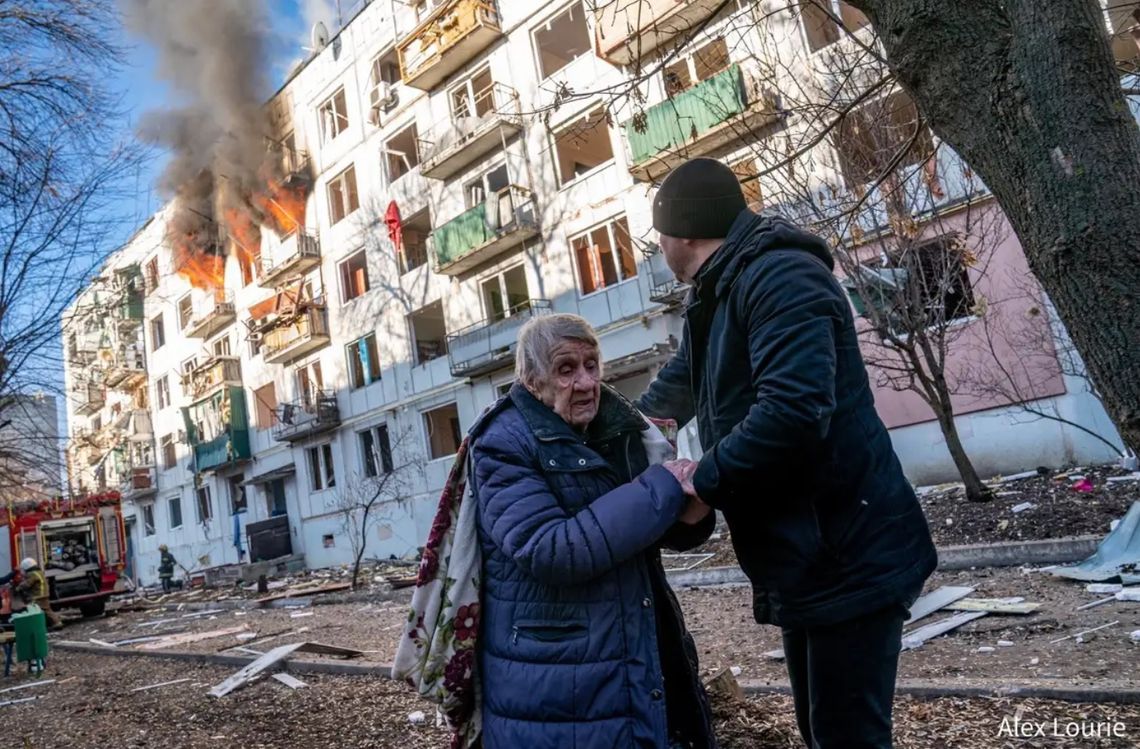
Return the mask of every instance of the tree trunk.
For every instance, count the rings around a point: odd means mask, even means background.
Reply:
[[[938,422],[950,454],[965,488],[967,499],[972,502],[985,502],[993,499],[993,494],[980,478],[961,441],[953,416],[941,411],[937,411]]]
[[[1104,17],[1095,0],[848,0],[871,18],[884,46],[890,67],[937,135],[963,156],[994,194],[1018,236],[1031,269],[1049,295],[1083,359],[1108,412],[1128,446],[1140,447],[1140,250],[1140,136],[1123,95],[1106,34]]]

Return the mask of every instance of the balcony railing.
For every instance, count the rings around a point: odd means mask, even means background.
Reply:
[[[262,274],[259,284],[264,287],[276,287],[291,279],[301,276],[319,265],[321,257],[319,240],[301,228],[283,240],[277,251],[277,258],[265,257],[262,261]]]
[[[231,292],[220,292],[208,296],[206,302],[195,310],[185,330],[185,336],[192,338],[207,338],[232,324],[236,318],[236,312]]]
[[[230,356],[213,356],[182,376],[182,388],[193,399],[198,400],[206,397],[217,389],[227,385],[241,385],[241,370],[239,358]]]
[[[722,0],[639,0],[635,2],[597,3],[594,11],[596,47],[599,56],[616,65],[628,65],[644,57],[681,33],[692,30],[724,4]]]
[[[540,315],[551,314],[551,304],[549,300],[536,299],[525,301],[507,311],[507,315],[497,320],[480,322],[449,335],[447,343],[451,374],[455,377],[473,377],[511,366],[513,362],[519,328],[529,320]]]
[[[106,371],[106,384],[111,387],[128,391],[137,386],[146,375],[145,355],[141,346],[122,346],[115,352],[112,360]]]
[[[278,404],[276,412],[276,424],[273,430],[274,439],[278,441],[291,442],[336,428],[341,422],[337,401],[332,391],[322,391],[314,397],[291,403]]]
[[[690,287],[677,280],[674,274],[665,263],[664,255],[659,251],[649,257],[650,273],[650,292],[649,296],[651,301],[668,306],[675,306],[683,302]]]
[[[453,73],[461,68],[503,34],[495,5],[487,0],[452,0],[446,2],[397,44],[402,80],[407,85],[427,91],[431,90]]]
[[[533,197],[527,188],[510,185],[433,231],[430,239],[439,273],[447,275],[459,275],[487,261],[537,234],[539,230]]]
[[[99,411],[105,403],[106,394],[104,385],[100,383],[87,383],[89,384],[76,386],[73,392],[76,399],[75,413],[84,416],[89,416]]]
[[[777,108],[762,88],[754,67],[733,64],[725,70],[646,110],[644,121],[632,120],[623,125],[631,163],[630,172],[638,179],[650,181],[664,177],[670,170],[687,159],[708,154],[731,143],[746,140],[749,135],[759,137],[761,130],[778,118]]]
[[[121,492],[125,499],[139,499],[154,493],[157,488],[155,476],[155,468],[152,464],[148,466],[132,466],[125,478]]]
[[[279,320],[270,328],[263,333],[261,348],[266,363],[282,363],[297,358],[329,344],[330,340],[326,310],[321,307],[311,307],[288,318]]]
[[[505,139],[518,133],[522,126],[518,94],[514,89],[499,83],[494,83],[464,100],[461,110],[438,122],[420,139],[421,160],[421,173],[428,178],[446,179],[454,175],[485,155],[504,144]]]

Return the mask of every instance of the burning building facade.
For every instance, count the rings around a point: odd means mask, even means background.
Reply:
[[[158,544],[167,544],[179,560],[197,569],[290,554],[315,567],[346,562],[353,551],[344,529],[343,499],[387,473],[413,468],[379,510],[365,556],[413,555],[429,530],[437,499],[464,431],[510,384],[516,333],[528,319],[554,311],[581,314],[599,330],[608,380],[629,396],[638,396],[681,339],[683,294],[652,244],[650,183],[684,156],[722,156],[745,176],[759,168],[740,130],[762,132],[777,117],[771,101],[749,84],[761,41],[739,30],[747,2],[711,17],[719,3],[646,1],[637,24],[580,0],[546,4],[511,0],[385,0],[341,5],[347,20],[331,37],[314,28],[315,49],[267,103],[259,92],[256,2],[218,0],[216,17],[198,19],[193,4],[131,0],[131,25],[165,52],[160,73],[187,96],[187,110],[154,116],[143,128],[176,155],[164,181],[172,200],[119,254],[67,319],[71,484],[77,490],[126,485],[135,567],[143,581],[154,579]],[[645,128],[632,127],[633,110],[603,94],[577,99],[566,92],[630,85],[624,65],[678,40],[681,29],[703,29],[674,56],[685,67],[643,83]],[[926,452],[911,451],[911,466],[948,465],[928,435]],[[901,429],[931,429],[926,417],[893,424]],[[651,36],[638,31],[650,15],[658,19]],[[747,194],[759,202],[759,180],[747,181]],[[116,449],[124,470],[104,470]],[[203,60],[200,50],[220,48],[222,59]],[[111,296],[117,288],[141,289],[142,296]]]

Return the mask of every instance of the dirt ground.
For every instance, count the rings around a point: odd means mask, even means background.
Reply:
[[[965,679],[1002,684],[1028,680],[1057,680],[1062,683],[1123,684],[1140,687],[1140,644],[1130,642],[1129,633],[1140,629],[1140,603],[1114,602],[1083,611],[1076,608],[1103,596],[1087,593],[1082,583],[1056,578],[1044,572],[1009,568],[937,573],[928,582],[927,591],[946,585],[975,587],[974,597],[994,598],[1020,596],[1043,607],[1028,616],[986,616],[901,655],[900,679]],[[277,645],[308,640],[362,650],[364,661],[389,663],[402,630],[408,594],[398,600],[366,604],[314,605],[298,609],[260,609],[222,612],[194,618],[195,612],[135,612],[70,625],[59,637],[66,640],[115,642],[170,632],[203,632],[240,627],[261,638],[288,632],[264,643],[232,634],[173,647],[178,651],[210,652],[244,645],[263,651]],[[730,665],[742,668],[741,678],[775,682],[787,681],[783,664],[762,655],[781,646],[778,628],[754,624],[748,586],[677,590],[677,594],[700,653],[702,670],[709,676]],[[1049,641],[1116,621],[1120,622],[1078,644],[1072,639],[1053,644]],[[948,616],[949,612],[936,612],[918,624],[927,624]],[[978,652],[978,647],[993,647],[994,652]],[[1006,647],[998,644],[998,640],[1014,643]]]
[[[371,677],[303,675],[308,687],[295,691],[267,678],[219,700],[207,695],[208,688],[230,674],[230,669],[171,662],[108,657],[58,651],[49,661],[47,676],[58,683],[11,693],[40,699],[4,707],[10,745],[33,749],[54,749],[67,746],[92,746],[121,748],[210,749],[221,746],[248,749],[276,749],[302,746],[317,749],[436,749],[446,746],[446,732],[435,726],[433,710],[402,685]],[[1033,700],[995,699],[941,699],[927,702],[900,697],[896,704],[896,746],[900,749],[996,749],[1000,747],[1130,747],[1140,735],[1140,706],[1084,705]],[[717,732],[723,749],[780,749],[803,746],[795,731],[791,701],[784,696],[763,696],[740,703],[717,703]],[[1119,722],[1126,737],[1112,740],[1001,740],[1001,723],[1014,717],[1051,723],[1053,719]],[[138,692],[132,689],[178,679],[189,681]],[[426,721],[413,725],[408,718],[415,711],[424,711]]]

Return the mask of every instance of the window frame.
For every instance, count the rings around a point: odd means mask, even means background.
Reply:
[[[390,432],[387,423],[381,423],[357,432],[357,437],[362,473],[366,478],[377,478],[391,474],[395,471],[391,445]]]
[[[458,401],[451,401],[424,410],[420,412],[429,462],[451,458],[457,453],[462,441],[462,423],[459,418]],[[455,450],[447,454],[435,455],[432,443],[431,414],[449,408],[455,408],[455,419],[458,424],[458,435],[452,435],[457,437]]]
[[[328,180],[325,187],[330,226],[334,226],[352,216],[360,207],[359,190],[355,172],[355,163],[353,162]],[[334,190],[342,197],[340,202],[334,201]],[[343,213],[338,216],[337,206]],[[340,186],[334,188],[334,184]],[[351,189],[347,189],[350,185]]]
[[[184,518],[182,510],[181,493],[167,498],[168,523],[171,530],[181,529],[184,524]],[[175,524],[175,514],[172,509],[177,507],[177,524]]]
[[[149,537],[157,534],[155,515],[155,508],[153,502],[149,502],[141,505],[143,532],[144,537]]]
[[[307,447],[305,451],[306,459],[306,467],[309,474],[310,491],[314,493],[325,491],[336,488],[336,480],[334,458],[332,446],[332,442],[328,441]]]
[[[212,493],[210,487],[207,483],[194,489],[196,516],[199,524],[207,524],[213,521]]]
[[[165,374],[155,380],[155,399],[157,410],[161,411],[169,408],[172,404],[169,382],[169,375]]]
[[[605,105],[594,108],[589,108],[581,115],[563,123],[559,128],[550,134],[550,149],[556,172],[556,182],[559,190],[567,189],[612,165],[616,159],[617,148],[615,149],[610,125],[606,120]],[[604,131],[610,148],[610,157],[580,174],[574,176],[567,180],[563,178],[558,149],[560,139],[567,136],[573,128],[584,122],[589,121],[595,114],[600,115],[600,125]]]
[[[382,380],[382,365],[380,360],[375,330],[367,334],[345,344],[346,361],[349,378],[350,389],[356,390],[366,387]],[[369,368],[366,372],[363,362],[360,358],[359,346],[363,341],[368,347]],[[361,381],[357,382],[355,365],[360,364]],[[367,339],[372,339],[370,343]]]
[[[625,283],[636,281],[641,275],[641,268],[632,245],[632,234],[629,229],[627,213],[620,213],[590,228],[570,236],[567,243],[569,247],[576,278],[576,286],[580,300],[611,289],[615,289]],[[575,240],[585,237],[589,237],[596,231],[602,228],[606,229],[610,245],[610,252],[615,264],[615,270],[618,277],[615,283],[611,285],[604,285],[604,270],[602,274],[603,284],[588,292],[583,289],[581,267],[578,250],[575,246]],[[630,241],[629,253],[633,263],[633,274],[622,279],[622,266],[620,262],[620,253],[615,255],[619,246],[615,239],[613,227],[621,221],[625,222],[626,234]]]
[[[189,326],[193,319],[193,303],[191,294],[187,293],[180,298],[176,304],[176,313],[178,318],[179,330],[184,331]],[[182,309],[185,303],[186,309]]]
[[[166,345],[164,314],[161,310],[158,314],[150,319],[151,352],[156,352]]]
[[[395,131],[381,143],[383,174],[386,185],[390,187],[399,180],[415,172],[420,166],[422,162],[422,155],[420,151],[420,134],[418,125],[415,120],[411,120],[403,127]],[[388,144],[408,132],[412,130],[411,137],[414,151],[415,163],[411,163],[406,152],[390,149]],[[390,160],[393,156],[402,159],[406,171],[393,178],[390,168]]]
[[[169,433],[160,437],[160,447],[159,449],[161,457],[163,470],[170,470],[177,467],[177,448],[174,433]],[[169,446],[170,459],[168,460],[167,450]]]
[[[343,83],[318,106],[318,123],[322,145],[327,145],[333,142],[341,135],[349,129],[351,125],[347,103],[347,97]],[[330,135],[326,121],[325,112],[327,108],[331,114],[335,132]],[[337,110],[343,107],[343,111]],[[340,107],[337,106],[339,100]]]
[[[530,29],[530,42],[539,86],[560,73],[586,55],[594,54],[594,46],[591,39],[591,31],[588,20],[588,14],[584,0],[572,0],[564,6],[556,10]],[[557,19],[573,10],[576,5],[581,10],[583,24],[585,28],[588,43],[584,52],[572,58],[556,70],[546,74],[543,68],[541,47],[536,37],[540,30],[546,30]]]
[[[337,263],[338,279],[342,307],[370,293],[372,289],[367,252],[365,248],[360,248]],[[363,262],[363,276],[365,288],[350,298],[348,295],[348,285],[345,270],[349,264],[359,257]]]

